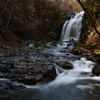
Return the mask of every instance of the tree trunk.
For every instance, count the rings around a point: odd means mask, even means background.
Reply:
[[[100,33],[99,33],[93,20],[91,17],[91,16],[88,11],[84,6],[82,2],[83,1],[77,0],[76,0],[80,5],[85,12],[88,17],[90,20],[94,28],[96,33],[100,36]]]

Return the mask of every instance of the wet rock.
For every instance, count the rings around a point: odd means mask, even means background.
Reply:
[[[95,58],[93,57],[85,56],[87,60],[94,61],[95,61]]]
[[[17,78],[18,81],[23,83],[26,84],[31,85],[35,85],[36,83],[35,77],[31,75],[30,75],[25,74],[21,75],[18,77]]]
[[[44,62],[37,62],[35,66],[33,66],[33,70],[32,71],[36,76],[36,81],[37,79],[37,78],[41,80],[42,79],[42,81],[44,77],[45,79],[45,76],[49,78],[47,79],[51,78],[49,79],[55,79],[56,75],[56,71],[54,66],[52,64]],[[38,75],[38,76],[37,77],[37,75]],[[41,77],[42,77],[43,78],[41,78]]]
[[[45,72],[43,68],[43,64],[44,66],[45,62],[37,62],[33,67],[32,72],[38,74],[40,72]]]
[[[29,44],[28,47],[31,48],[35,45],[33,44]]]
[[[34,74],[38,74],[41,70],[41,66],[40,68],[36,66],[35,65],[32,69],[32,71]]]
[[[0,71],[1,73],[2,71],[2,75],[0,72],[0,76],[2,78],[10,78],[12,80],[24,83],[24,84],[28,84],[35,85],[37,81],[45,81],[43,80],[47,81],[44,79],[52,80],[56,78],[56,72],[55,67],[52,63],[54,62],[50,59],[52,59],[52,57],[48,57],[51,55],[44,56],[46,55],[41,55],[41,51],[36,51],[32,52],[28,51],[29,52],[22,56],[15,56],[16,52],[18,53],[21,48],[25,48],[25,46],[24,46],[18,49],[19,48],[17,48],[11,51],[11,55],[14,57],[9,56],[9,58],[7,55],[7,60],[5,59],[4,61],[2,58],[0,65]],[[27,44],[27,50],[30,49]],[[7,54],[9,55],[10,51],[8,51]],[[38,44],[41,45],[43,44]],[[35,48],[34,45],[33,47]],[[22,52],[24,52],[23,50]],[[6,54],[5,52],[4,54]],[[57,59],[56,57],[55,59]],[[30,56],[32,57],[29,57]]]
[[[47,78],[54,79],[56,78],[56,72],[55,67],[51,64],[47,65],[49,64],[45,64],[45,66],[43,68],[48,72],[44,73],[44,77],[45,75],[49,77]]]
[[[0,78],[4,78],[5,77],[0,71]]]
[[[14,52],[10,52],[8,53],[12,56],[16,55],[16,53]]]
[[[0,58],[4,57],[2,56],[4,55],[0,54]]]
[[[26,60],[24,57],[15,57],[14,59],[10,59],[9,61],[15,64],[22,65],[23,63],[23,65],[28,62]]]
[[[26,88],[22,85],[17,85],[13,83],[10,82],[8,83],[10,90],[16,90],[23,89]]]
[[[99,76],[100,74],[100,66],[97,65],[96,64],[92,70],[92,73],[95,75]]]
[[[71,51],[69,49],[65,49],[65,53],[67,53]]]
[[[0,64],[0,70],[1,72],[5,72],[9,70],[9,66],[7,66],[4,64]]]
[[[65,49],[61,49],[60,52],[65,52]]]
[[[73,50],[72,48],[72,53],[75,55],[80,55],[84,52],[83,51],[80,47],[76,46],[74,46]]]
[[[28,73],[27,66],[23,65],[22,66],[20,65],[14,65],[14,69],[16,73],[17,72],[21,74]]]
[[[73,69],[73,65],[71,64],[65,64],[67,65],[63,65],[62,68],[69,69]]]
[[[0,81],[0,87],[2,87],[4,89],[9,89],[8,82],[4,82]]]
[[[4,77],[12,79],[16,78],[16,74],[14,73],[9,73],[7,72],[3,74],[4,76]]]
[[[99,76],[100,74],[100,59],[97,59],[96,61],[96,65],[95,63],[93,70],[92,68],[92,73],[95,75]]]
[[[21,90],[26,88],[22,85],[16,85],[16,84],[11,82],[7,80],[0,80],[0,100],[10,100],[9,97],[10,95],[14,94],[15,89],[16,90]]]
[[[81,78],[83,76],[91,76],[92,78],[93,74],[89,72],[81,72],[80,74]]]
[[[51,80],[55,79],[56,75],[56,71],[54,66],[50,63],[48,62],[42,61],[40,56],[39,56],[37,61],[39,62],[34,62],[34,63],[29,60],[29,58],[19,57],[20,58],[16,57],[15,58],[10,60],[10,63],[11,61],[14,65],[14,70],[12,69],[8,71],[11,72],[15,72],[15,74],[17,73],[20,75],[16,76],[15,76],[17,80],[25,84],[36,84],[36,81],[40,81],[44,80],[45,76],[49,79],[47,80],[51,79],[49,80],[53,79]],[[8,73],[8,77],[7,75],[4,76],[11,78],[11,77]],[[29,74],[30,73],[32,74]]]
[[[62,67],[62,68],[67,69],[73,69],[73,65],[69,62],[67,61],[59,61],[56,63]]]
[[[35,74],[35,77],[36,81],[40,81],[41,79],[41,82],[43,78],[43,74]]]

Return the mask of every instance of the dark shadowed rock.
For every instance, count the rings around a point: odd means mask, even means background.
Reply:
[[[43,78],[43,74],[35,74],[35,77],[36,81],[40,81],[41,79],[41,82]]]
[[[0,78],[4,78],[5,77],[0,71]]]
[[[26,88],[22,85],[16,85],[16,84],[11,82],[7,80],[0,80],[0,100],[11,100],[9,97],[13,95],[15,90],[19,90],[18,91]]]
[[[52,80],[56,78],[56,72],[55,67],[51,64],[45,64],[45,66],[43,68],[48,72],[43,74],[45,75],[43,76],[48,76],[48,78],[52,79]]]
[[[67,61],[59,61],[56,63],[62,67],[62,68],[67,69],[73,69],[73,65],[69,62]]]
[[[100,74],[100,59],[97,59],[96,61],[96,65],[95,63],[93,70],[92,68],[92,73],[95,75],[99,76]]]
[[[21,76],[20,74],[17,78],[18,81],[23,83],[26,84],[31,85],[35,85],[36,83],[35,77],[31,75],[23,74]]]
[[[92,73],[95,75],[99,76],[100,74],[100,67],[97,63],[92,70]]]

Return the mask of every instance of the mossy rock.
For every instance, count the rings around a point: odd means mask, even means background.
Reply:
[[[76,46],[74,46],[73,50],[72,48],[72,53],[75,55],[80,55],[84,52],[83,51],[80,47]]]
[[[93,54],[95,58],[99,58],[100,56],[100,50],[98,51],[94,51]]]

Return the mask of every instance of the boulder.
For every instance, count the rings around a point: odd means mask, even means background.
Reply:
[[[99,76],[100,74],[100,67],[97,63],[92,70],[92,73],[97,76]]]
[[[19,75],[17,78],[18,81],[23,83],[26,84],[31,85],[35,85],[36,83],[35,77],[33,75],[21,74],[23,75]]]
[[[56,71],[54,66],[52,65],[54,64],[43,62],[37,62],[33,67],[32,71],[35,75],[36,77],[36,81],[37,79],[44,80],[44,78],[47,78],[51,80],[51,79],[55,79],[56,77]],[[41,77],[42,77],[42,78],[41,79]]]
[[[51,64],[45,64],[43,67],[43,69],[45,69],[44,75],[43,79],[45,76],[48,76],[48,78],[52,79],[52,80],[56,78],[56,72],[55,67]]]
[[[29,61],[31,60],[27,58],[29,57],[14,57],[13,59],[7,60],[10,62],[6,62],[2,64],[1,62],[0,67],[0,71],[4,74],[0,74],[1,79],[2,77],[9,78],[12,80],[18,81],[23,83],[26,84],[31,85],[35,85],[37,81],[46,81],[45,79],[49,80],[50,81],[54,80],[56,77],[56,70],[54,65],[50,62],[42,61],[36,61],[38,62]]]
[[[17,72],[21,74],[28,73],[27,66],[23,65],[14,65],[14,69],[16,73]]]
[[[69,62],[67,61],[59,61],[56,63],[62,67],[62,68],[67,69],[73,69],[73,65]]]
[[[96,65],[95,63],[93,70],[92,68],[92,73],[95,75],[99,76],[100,74],[100,59],[97,59],[96,61]]]
[[[80,55],[84,52],[83,51],[80,47],[76,46],[74,46],[73,50],[72,48],[72,53],[75,55]]]

